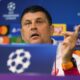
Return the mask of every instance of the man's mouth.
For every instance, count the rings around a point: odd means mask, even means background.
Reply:
[[[35,37],[39,37],[39,34],[35,33],[31,35],[31,38]]]

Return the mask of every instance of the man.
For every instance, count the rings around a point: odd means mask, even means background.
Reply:
[[[32,6],[30,7],[25,9],[22,14],[21,19],[21,27],[22,25],[21,30],[22,37],[25,42],[33,44],[42,43],[42,44],[45,43],[53,44],[57,44],[57,42],[56,41],[51,39],[50,37],[52,36],[53,32],[54,28],[53,30],[52,23],[52,19],[49,13],[43,8],[39,6]],[[62,70],[63,70],[65,75],[79,75],[78,69],[77,68],[75,64],[76,63],[74,59],[72,61],[72,55],[73,49],[75,46],[76,41],[78,33],[80,26],[80,25],[76,28],[75,32],[69,32],[63,33],[64,35],[64,40],[58,48],[60,48],[59,51],[61,51],[57,53],[57,56],[60,52],[61,54],[61,58],[62,62],[57,64],[56,63],[55,61],[55,68],[53,68],[52,73],[52,75],[56,75],[58,72],[56,66],[60,64],[61,64]]]

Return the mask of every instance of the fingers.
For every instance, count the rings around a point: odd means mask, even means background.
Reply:
[[[76,26],[74,34],[76,34],[73,36],[77,37],[78,35],[79,30],[80,32],[80,25]]]
[[[70,45],[72,49],[73,47],[74,49],[78,35],[78,33],[80,30],[80,25],[78,25],[75,30],[74,32],[70,32],[68,31],[64,33],[63,32],[64,38],[64,39],[63,43],[67,44],[68,47]],[[71,45],[69,44],[71,43]]]
[[[66,31],[68,32],[62,33],[64,37],[65,38],[73,35],[73,32],[72,32]]]
[[[68,31],[64,33],[61,33],[64,35],[64,39],[65,38],[69,36],[71,36],[75,38],[76,39],[78,35],[78,33],[80,30],[80,25],[76,26],[76,27],[74,32]]]

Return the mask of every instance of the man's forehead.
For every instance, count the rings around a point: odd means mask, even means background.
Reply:
[[[36,19],[45,19],[46,17],[45,13],[41,12],[27,12],[29,13],[25,13],[23,17],[23,19],[28,19],[26,20],[31,19],[29,20]]]

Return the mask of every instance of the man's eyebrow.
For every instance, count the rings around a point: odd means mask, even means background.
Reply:
[[[26,20],[23,22],[30,22],[30,20]]]
[[[44,20],[42,19],[44,18],[41,17],[37,18],[37,20]]]

